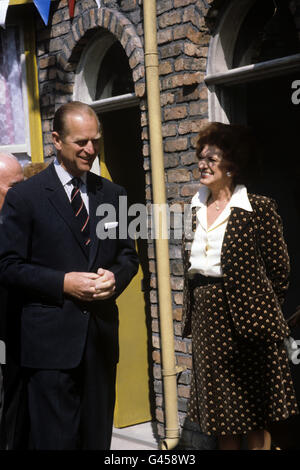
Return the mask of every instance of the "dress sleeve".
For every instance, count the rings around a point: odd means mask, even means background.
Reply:
[[[258,230],[258,240],[259,250],[265,266],[267,276],[271,283],[274,291],[277,296],[280,303],[283,304],[289,284],[290,264],[287,246],[284,239],[282,221],[280,216],[277,211],[277,206],[274,200],[268,200],[265,205],[264,205],[259,208],[260,222]]]

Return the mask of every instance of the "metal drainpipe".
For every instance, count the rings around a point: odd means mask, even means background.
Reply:
[[[145,62],[147,95],[150,141],[153,199],[154,204],[160,205],[160,217],[155,215],[156,228],[160,222],[160,233],[155,235],[156,253],[160,322],[162,365],[162,370],[164,390],[165,422],[165,436],[160,445],[162,450],[172,449],[178,444],[180,435],[178,418],[177,395],[177,386],[176,375],[179,371],[175,363],[172,305],[169,260],[169,246],[167,236],[167,218],[163,147],[160,96],[160,87],[158,67],[158,59],[156,26],[156,0],[144,0],[143,6],[144,16]]]

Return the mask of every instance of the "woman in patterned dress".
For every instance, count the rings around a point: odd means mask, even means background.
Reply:
[[[271,437],[268,428],[269,423],[286,419],[298,411],[284,340],[289,334],[289,329],[280,309],[288,287],[289,259],[282,231],[282,225],[274,201],[266,197],[248,193],[245,183],[255,165],[253,159],[253,143],[247,130],[239,126],[211,122],[198,136],[196,153],[199,161],[200,186],[191,203],[193,224],[192,237],[185,236],[183,243],[183,254],[185,274],[184,287],[183,337],[192,334],[193,356],[193,369],[188,414],[190,421],[199,422],[202,432],[218,437],[219,449],[240,449],[242,437],[247,436],[248,449],[270,449]]]

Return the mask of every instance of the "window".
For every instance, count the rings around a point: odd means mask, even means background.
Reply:
[[[32,5],[23,5],[9,7],[7,15],[6,28],[0,30],[0,151],[12,153],[24,164],[29,161],[36,162],[43,162],[43,148],[38,86],[37,65],[35,51],[35,30],[34,17],[31,10]],[[15,2],[16,5],[21,2]]]
[[[216,33],[210,43],[207,71],[205,80],[209,90],[209,119],[213,121],[231,122],[235,121],[243,123],[243,94],[237,86],[253,82],[268,79],[284,74],[290,74],[299,70],[300,61],[299,42],[294,19],[289,7],[291,2],[284,0],[266,0],[262,1],[256,0],[233,0],[225,12]]]
[[[97,113],[136,106],[139,104],[139,99],[135,96],[131,70],[128,63],[128,59],[121,45],[114,35],[106,31],[100,31],[93,39],[84,50],[81,55],[81,59],[77,67],[73,99],[85,102],[95,109]]]
[[[16,26],[10,26],[0,32],[0,147],[2,151],[6,151],[21,156],[31,155],[28,119],[28,105],[26,83],[26,74],[23,32],[21,28]]]

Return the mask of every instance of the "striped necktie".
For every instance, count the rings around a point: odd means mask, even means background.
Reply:
[[[82,182],[80,178],[74,177],[72,180],[73,187],[71,195],[71,204],[75,214],[75,216],[78,221],[80,230],[83,236],[86,248],[90,245],[89,229],[89,216],[81,196],[80,190],[80,186]]]

